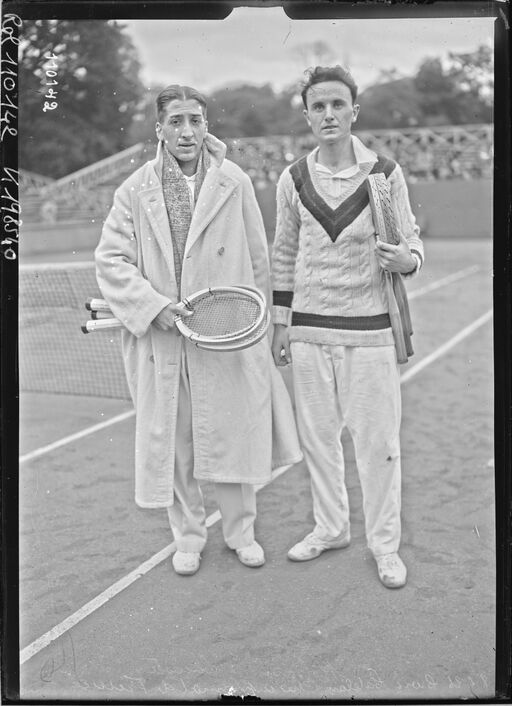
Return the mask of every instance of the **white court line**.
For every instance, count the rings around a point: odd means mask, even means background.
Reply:
[[[175,542],[172,542],[140,565],[135,569],[101,593],[63,621],[20,651],[20,666],[59,637],[133,583],[168,558],[175,548]],[[206,527],[210,527],[220,520],[220,512],[216,511],[206,518]],[[273,473],[269,484],[289,469],[292,466],[284,466]],[[257,492],[266,485],[260,485],[255,487]]]
[[[441,346],[423,359],[417,364],[409,369],[401,376],[400,381],[402,385],[417,374],[422,370],[447,352],[461,341],[487,322],[492,318],[493,310],[491,309],[488,311]]]
[[[137,568],[115,583],[56,626],[20,651],[20,666],[56,639],[73,627],[139,578],[164,561],[169,557],[175,546],[173,542],[144,562]],[[406,382],[488,321],[492,316],[492,309],[457,334],[435,351],[406,372],[400,379],[400,385]],[[220,513],[216,511],[206,519],[206,526],[210,527],[220,519]],[[273,474],[270,483],[288,470],[292,466],[286,466],[279,469]],[[257,486],[258,490],[266,486]]]
[[[35,450],[19,457],[19,464],[31,460],[32,460],[74,441],[96,432],[134,416],[136,410],[131,410],[106,421],[84,429],[80,432],[62,438],[50,444]],[[476,272],[481,268],[478,266],[471,266],[435,281],[428,285],[408,294],[408,299],[413,299],[442,287]]]
[[[480,270],[480,266],[476,265],[458,271],[418,289],[408,293],[408,299],[410,300],[418,297],[470,275],[475,273]]]
[[[86,428],[79,432],[62,438],[50,444],[35,450],[19,457],[19,463],[31,460],[70,443],[74,441],[101,430],[107,427],[127,419],[135,415],[135,410],[130,410],[108,420]]]

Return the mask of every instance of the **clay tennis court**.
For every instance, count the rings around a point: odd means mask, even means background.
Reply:
[[[189,578],[175,575],[168,557],[174,549],[165,511],[138,510],[133,501],[133,415],[129,400],[83,394],[21,393],[20,452],[20,623],[22,698],[148,700],[213,699],[222,694],[250,694],[269,699],[413,699],[492,698],[494,692],[495,598],[492,301],[492,240],[425,239],[426,263],[421,275],[408,284],[416,354],[402,370],[403,539],[401,553],[409,569],[409,582],[402,590],[389,591],[378,582],[375,565],[365,545],[360,490],[349,442],[347,456],[347,483],[351,505],[353,543],[348,549],[326,552],[315,561],[298,564],[286,560],[287,549],[313,527],[308,478],[303,463],[282,471],[258,493],[257,537],[266,550],[267,564],[259,570],[245,568],[224,545],[210,486],[204,485],[211,532],[199,573]],[[56,337],[37,350],[20,350],[20,356],[44,356],[56,361],[55,376],[74,375],[77,386],[94,387],[90,371],[70,360],[65,368],[57,356],[65,345]],[[78,330],[86,312],[76,309],[72,314]]]

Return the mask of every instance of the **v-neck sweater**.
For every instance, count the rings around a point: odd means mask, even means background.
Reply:
[[[402,170],[396,162],[376,155],[353,136],[358,169],[329,176],[325,168],[317,169],[318,148],[286,169],[281,176],[277,188],[277,218],[272,260],[274,323],[289,324],[290,339],[323,344],[360,346],[393,345],[394,341],[390,325],[383,273],[375,256],[375,231],[367,193],[366,180],[371,171],[382,171],[390,183],[392,199],[397,225],[408,241],[411,250],[423,261],[423,247],[416,222],[411,210]]]

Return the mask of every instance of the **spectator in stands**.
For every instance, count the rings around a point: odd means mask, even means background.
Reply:
[[[377,564],[379,578],[386,587],[397,588],[406,584],[406,568],[398,553],[401,532],[400,509],[401,468],[399,434],[401,410],[399,373],[389,312],[396,299],[386,295],[384,271],[410,276],[422,266],[423,249],[401,168],[392,160],[378,156],[350,133],[358,116],[357,87],[351,75],[341,67],[311,69],[302,92],[304,115],[319,146],[284,170],[277,187],[277,220],[273,254],[274,322],[273,354],[277,365],[293,362],[293,377],[299,434],[310,475],[315,525],[313,531],[289,550],[288,557],[296,562],[314,559],[326,550],[347,547],[350,542],[349,509],[345,480],[341,430],[346,426],[351,433],[362,490],[367,542]],[[375,172],[383,173],[388,183],[400,238],[397,245],[374,240],[375,230],[367,190],[367,176]]]
[[[292,464],[301,459],[291,406],[282,378],[273,363],[268,338],[242,351],[223,353],[201,350],[176,333],[174,315],[185,311],[178,302],[184,297],[209,286],[242,284],[257,286],[268,298],[270,291],[268,251],[262,219],[249,177],[235,164],[225,159],[226,146],[207,132],[206,101],[194,88],[172,85],[158,95],[156,132],[159,139],[157,157],[134,172],[117,190],[95,254],[99,286],[114,315],[124,323],[123,349],[127,379],[136,409],[135,500],[143,508],[166,508],[177,547],[172,562],[177,574],[195,574],[207,538],[206,515],[199,481],[213,481],[222,518],[224,539],[242,563],[252,568],[264,564],[264,551],[253,536],[256,513],[255,485],[270,481],[271,466]],[[280,422],[272,434],[273,419]]]
[[[446,142],[423,146],[418,142],[409,139],[403,146],[385,147],[393,150],[392,157],[398,161],[407,180],[413,182],[436,179],[466,178],[468,174],[474,179],[492,175],[492,144],[482,144],[482,152],[469,150],[467,146],[461,145],[455,154],[446,150]],[[265,188],[276,183],[275,172],[280,173],[291,163],[314,147],[309,136],[289,137],[267,136],[259,138],[239,138],[228,142],[228,152],[231,158],[248,173],[257,189]],[[451,169],[448,164],[452,158],[456,159]],[[461,166],[460,158],[467,165],[464,170]],[[417,130],[421,138],[421,129]]]
[[[56,202],[51,200],[45,200],[41,206],[40,213],[42,222],[48,224],[55,224],[57,220],[58,211],[58,207]]]

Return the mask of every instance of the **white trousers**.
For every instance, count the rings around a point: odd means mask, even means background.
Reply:
[[[362,491],[366,536],[369,548],[375,556],[397,551],[400,543],[401,471],[399,433],[401,414],[401,401],[399,375],[394,346],[356,347],[323,345],[293,341],[291,347],[295,401],[299,435],[310,475],[315,523],[314,533],[324,539],[337,539],[349,534],[349,504],[345,481],[344,463],[341,435],[344,426],[350,432],[354,446],[357,467]]]
[[[184,344],[182,355],[177,417],[174,483],[174,504],[167,509],[170,524],[178,550],[188,552],[201,552],[207,541],[206,515],[202,493],[199,482],[193,477],[194,460],[193,449],[191,397],[186,353]],[[216,497],[222,519],[223,535],[226,543],[232,550],[250,545],[254,540],[254,524],[256,516],[256,494],[254,486],[249,484],[229,483],[215,483]]]

